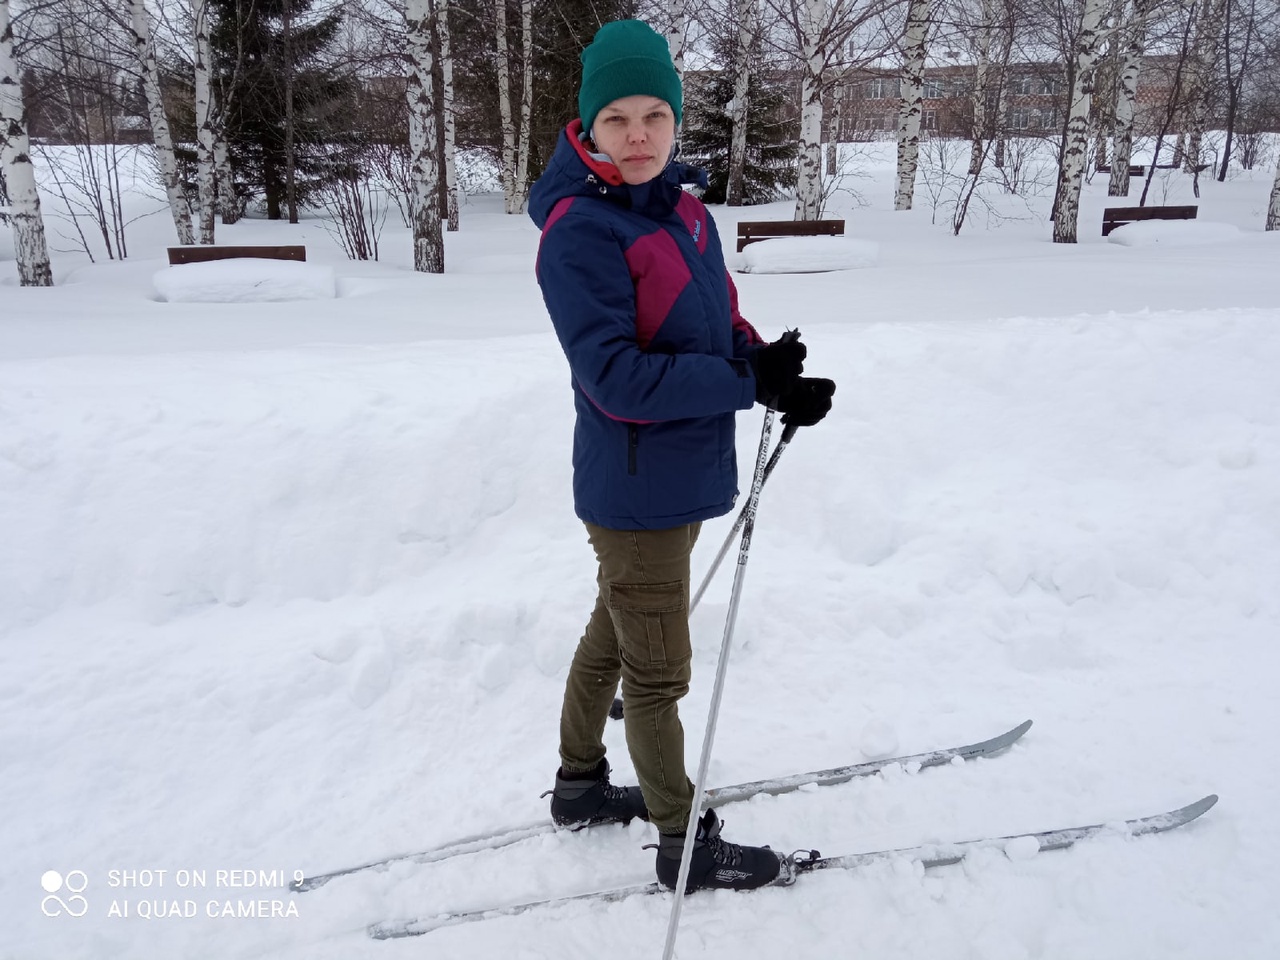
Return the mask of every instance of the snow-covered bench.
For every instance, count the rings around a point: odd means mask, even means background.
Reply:
[[[792,221],[744,221],[738,223],[737,238],[737,252],[741,253],[747,245],[762,240],[785,237],[844,236],[845,220],[836,220]]]
[[[169,247],[168,254],[170,266],[227,259],[244,259],[242,258],[306,261],[306,247],[301,245],[261,246],[237,246],[196,245]]]
[[[1198,208],[1195,204],[1184,206],[1160,206],[1108,208],[1104,209],[1102,228],[1102,236],[1107,236],[1117,228],[1131,222],[1150,220],[1183,220],[1196,219]]]
[[[170,265],[153,275],[153,283],[161,300],[171,302],[207,302],[230,303],[317,299],[333,299],[337,294],[335,273],[332,266],[306,263],[305,246],[207,246],[168,247]]]
[[[1142,178],[1146,176],[1146,166],[1142,165],[1130,164],[1128,170],[1129,177],[1134,178]],[[1110,173],[1113,168],[1109,165],[1103,165],[1096,168],[1097,172]]]

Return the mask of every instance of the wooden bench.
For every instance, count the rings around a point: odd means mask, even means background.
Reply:
[[[1146,165],[1135,165],[1131,164],[1129,167],[1129,176],[1132,178],[1142,178],[1146,176]],[[1109,165],[1104,165],[1097,168],[1097,172],[1110,173],[1113,168]]]
[[[304,245],[262,246],[235,246],[196,245],[188,246],[168,247],[169,265],[178,265],[227,259],[250,258],[288,260],[306,262],[306,251]]]
[[[1155,169],[1164,170],[1182,170],[1186,166],[1181,162],[1175,163],[1157,164]],[[1193,170],[1196,174],[1203,172],[1209,168],[1209,164],[1204,163],[1194,165]]]
[[[817,220],[815,221],[744,221],[738,223],[737,238],[737,252],[742,252],[745,247],[751,243],[763,240],[784,237],[811,236],[844,236],[845,220]]]
[[[1106,208],[1103,215],[1102,235],[1107,236],[1116,228],[1131,222],[1150,220],[1183,220],[1196,218],[1198,209],[1196,205],[1186,206],[1162,206]]]

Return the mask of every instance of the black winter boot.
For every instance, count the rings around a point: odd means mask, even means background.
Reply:
[[[650,819],[640,787],[614,787],[609,780],[610,765],[603,758],[593,771],[567,775],[562,768],[557,771],[555,788],[551,793],[551,816],[559,826],[585,826],[591,824],[614,822],[629,823],[633,818]]]
[[[779,876],[780,858],[768,847],[741,846],[727,842],[720,837],[721,824],[714,810],[708,809],[700,820],[693,850],[686,893],[702,888],[749,890],[769,884]],[[670,890],[676,887],[685,834],[660,834],[656,861],[658,882]]]

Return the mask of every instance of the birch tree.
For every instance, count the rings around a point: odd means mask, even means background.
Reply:
[[[209,34],[209,0],[195,0],[194,19],[195,60],[194,64],[195,98],[195,118],[197,138],[197,167],[199,244],[215,243],[215,227],[214,220],[216,205],[215,176],[215,125],[210,77],[212,55]]]
[[[924,72],[931,15],[931,0],[910,0],[905,28],[899,118],[897,134],[897,182],[894,205],[894,210],[911,210],[917,171],[922,112]]]
[[[1111,171],[1108,190],[1108,196],[1127,197],[1130,186],[1129,168],[1131,163],[1138,83],[1145,46],[1147,23],[1148,0],[1134,0],[1128,8],[1121,34],[1124,45],[1118,73]]]
[[[1212,76],[1222,36],[1227,0],[1206,0],[1197,23],[1195,44],[1188,77],[1187,96],[1189,114],[1188,123],[1188,144],[1183,158],[1185,170],[1195,175],[1194,192],[1196,197],[1200,196],[1197,167],[1201,162],[1202,144],[1207,121]]]
[[[800,142],[797,164],[797,195],[794,219],[803,221],[820,219],[822,212],[822,176],[821,155],[823,74],[828,56],[825,41],[825,28],[828,13],[825,0],[795,0],[801,5],[799,18],[802,52]]]
[[[841,131],[841,119],[844,96],[844,85],[840,83],[831,85],[831,109],[825,119],[827,130],[825,149],[825,172],[827,177],[834,177],[838,174],[839,142]]]
[[[13,26],[8,0],[0,0],[0,169],[4,174],[10,204],[8,218],[12,227],[20,286],[52,286],[53,281],[34,170],[31,160],[25,107],[22,96],[21,71],[16,55]]]
[[[441,227],[437,149],[437,127],[433,76],[434,58],[432,49],[430,0],[406,0],[405,11],[406,37],[406,56],[408,71],[407,93],[409,113],[409,137],[412,180],[411,216],[414,248],[414,269],[419,272],[444,273],[444,245]]]
[[[504,195],[504,209],[507,214],[515,214],[515,166],[517,147],[511,95],[511,57],[509,49],[506,0],[495,0],[496,43],[497,53],[496,66],[497,72],[500,116],[502,131],[501,181]]]
[[[528,176],[533,99],[532,91],[533,9],[533,0],[520,0],[521,12],[521,89],[517,160],[514,178],[514,213],[521,214],[525,212],[530,185]]]
[[[159,79],[159,71],[151,34],[150,23],[144,0],[130,0],[131,34],[137,57],[154,145],[179,243],[183,245],[190,245],[194,243],[190,212],[174,152],[173,142],[164,106]]]
[[[1276,175],[1273,183],[1267,217],[1265,224],[1265,231],[1272,231],[1280,230],[1280,157],[1278,157]]]
[[[750,106],[751,54],[755,44],[758,0],[736,0],[737,38],[733,63],[734,79],[734,89],[732,107],[732,129],[726,203],[730,206],[739,206],[743,204],[747,146],[748,120]]]
[[[454,110],[453,57],[449,20],[449,0],[439,0],[436,18],[441,60],[444,138],[444,152],[447,228],[452,233],[459,229],[459,205],[456,160],[456,121]]]
[[[964,31],[973,37],[974,63],[973,93],[968,97],[974,120],[970,130],[969,177],[978,178],[988,155],[988,133],[996,133],[996,166],[1004,166],[1004,147],[1005,111],[1009,102],[1005,89],[1005,81],[1014,42],[1016,11],[1014,4],[999,0],[982,0],[979,6],[977,23],[967,24]],[[972,15],[965,8],[964,19]]]
[[[532,0],[520,0],[521,22],[521,54],[518,66],[521,74],[521,91],[518,120],[514,115],[511,77],[516,61],[509,44],[506,0],[496,0],[497,67],[503,143],[502,151],[504,206],[506,214],[524,214],[529,187],[528,177],[529,149],[532,115]]]
[[[785,22],[799,56],[801,77],[799,150],[797,155],[796,220],[813,220],[821,217],[824,197],[822,159],[823,99],[828,81],[827,72],[833,63],[844,60],[844,53],[850,38],[856,31],[863,30],[868,43],[881,49],[865,49],[864,55],[867,62],[874,60],[889,46],[882,35],[874,34],[871,28],[898,0],[770,0],[772,6]]]
[[[240,199],[236,193],[233,170],[230,160],[230,152],[224,128],[219,124],[214,146],[214,154],[219,216],[224,225],[237,223],[242,214]],[[219,116],[225,116],[220,103]]]
[[[667,39],[671,55],[677,74],[683,82],[684,76],[684,65],[689,19],[688,15],[687,0],[666,0],[666,9],[668,26]]]
[[[1077,38],[1074,75],[1062,162],[1059,174],[1059,187],[1053,210],[1053,243],[1076,243],[1077,239],[1080,195],[1088,146],[1089,116],[1092,103],[1097,55],[1100,44],[1107,0],[1085,0],[1080,31]]]

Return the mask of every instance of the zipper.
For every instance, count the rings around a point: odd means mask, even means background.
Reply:
[[[629,432],[628,469],[628,474],[634,476],[637,472],[638,428],[635,424],[634,424],[630,424],[628,428]]]

